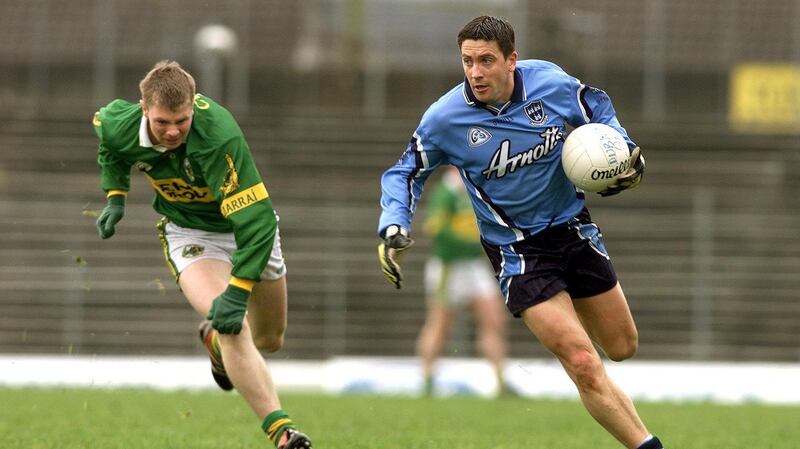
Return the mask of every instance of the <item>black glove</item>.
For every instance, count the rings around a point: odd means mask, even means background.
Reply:
[[[399,261],[402,251],[413,244],[413,240],[408,237],[406,230],[397,225],[391,225],[386,228],[384,240],[378,247],[378,254],[382,270],[386,278],[399,290],[402,286],[402,273],[399,265]]]
[[[615,183],[598,193],[603,197],[615,195],[625,190],[636,188],[640,184],[645,168],[645,161],[638,146],[631,152],[629,167],[626,171],[618,176]]]
[[[107,206],[104,208],[96,221],[96,227],[99,235],[102,239],[106,239],[114,235],[115,231],[115,225],[123,218],[125,210],[125,195],[113,195],[107,198]]]

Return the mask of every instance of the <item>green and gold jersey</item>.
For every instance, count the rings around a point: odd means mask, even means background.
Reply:
[[[443,180],[436,186],[431,194],[426,210],[426,219],[424,225],[424,230],[432,239],[432,254],[445,262],[481,257],[483,251],[475,216],[467,193],[457,175],[451,178],[450,173],[446,173]]]
[[[109,194],[126,194],[130,187],[130,172],[132,167],[142,172],[149,180],[156,192],[153,204],[154,209],[179,226],[214,232],[233,232],[238,248],[233,255],[233,277],[257,282],[270,256],[277,225],[277,220],[266,188],[260,176],[242,132],[232,115],[224,108],[210,99],[199,94],[195,97],[192,124],[184,144],[177,149],[167,150],[160,147],[144,146],[141,138],[143,114],[139,104],[117,99],[100,109],[94,116],[93,123],[100,141],[98,159],[101,176],[101,187]]]

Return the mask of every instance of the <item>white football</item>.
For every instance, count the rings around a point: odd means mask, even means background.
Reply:
[[[599,192],[604,190],[613,183],[618,176],[627,170],[629,162],[630,154],[627,144],[622,134],[608,125],[596,123],[590,123],[574,129],[565,140],[562,150],[562,165],[565,173],[569,180],[579,188],[589,192]]]

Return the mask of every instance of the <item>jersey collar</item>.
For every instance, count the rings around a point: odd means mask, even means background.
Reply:
[[[143,114],[141,120],[139,134],[139,146],[146,148],[151,148],[159,153],[163,153],[167,151],[166,147],[159,145],[154,145],[149,137],[147,119]]]
[[[468,80],[465,78],[463,83],[462,92],[466,103],[470,106],[483,108],[495,115],[501,115],[510,106],[512,102],[521,102],[527,100],[527,96],[521,73],[519,69],[515,69],[514,76],[514,88],[510,100],[499,106],[489,105],[478,100],[474,95],[470,87]]]

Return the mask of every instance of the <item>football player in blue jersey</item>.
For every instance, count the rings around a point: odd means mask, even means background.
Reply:
[[[426,178],[440,165],[450,164],[458,168],[476,214],[484,249],[493,265],[509,311],[524,322],[537,339],[556,356],[576,386],[582,401],[591,416],[628,449],[662,449],[662,444],[643,424],[631,400],[608,376],[594,343],[612,360],[619,361],[632,357],[637,350],[638,334],[626,300],[605,247],[602,235],[585,206],[584,193],[568,181],[561,167],[561,150],[568,126],[576,127],[589,123],[605,123],[624,135],[632,155],[629,166],[601,196],[613,195],[639,185],[644,169],[644,158],[617,118],[607,93],[582,83],[551,62],[539,60],[517,60],[512,26],[503,19],[483,15],[468,22],[457,35],[465,81],[446,93],[426,111],[400,160],[383,174],[379,235],[383,240],[378,249],[383,274],[399,289],[403,282],[397,256],[413,243],[409,236],[412,221]]]

